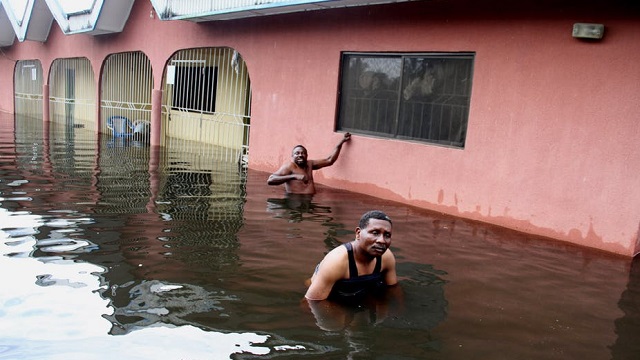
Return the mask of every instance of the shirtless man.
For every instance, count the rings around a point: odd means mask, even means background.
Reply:
[[[357,301],[368,295],[383,289],[389,286],[397,284],[396,263],[395,257],[389,248],[391,243],[392,227],[391,219],[382,211],[375,210],[365,213],[361,218],[359,224],[355,231],[355,240],[335,248],[328,253],[316,268],[305,296],[306,300],[323,300],[327,299],[344,300],[348,302]]]
[[[313,179],[313,171],[325,167],[333,165],[338,158],[343,144],[350,140],[351,135],[347,132],[336,146],[332,154],[326,158],[317,160],[307,160],[308,155],[306,148],[301,145],[297,145],[293,148],[291,160],[283,165],[274,173],[270,175],[267,181],[268,185],[279,185],[284,183],[286,192],[290,194],[304,194],[311,195],[315,193],[315,187]]]

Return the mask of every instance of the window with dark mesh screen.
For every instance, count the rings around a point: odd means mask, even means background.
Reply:
[[[464,148],[469,111],[474,53],[433,53],[407,54],[343,53],[341,67],[339,105],[337,129],[357,133],[434,143]]]

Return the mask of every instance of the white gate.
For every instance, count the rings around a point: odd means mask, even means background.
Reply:
[[[96,105],[96,87],[93,70],[90,61],[86,58],[56,59],[52,64],[49,81],[50,120],[56,125],[63,125],[72,128],[81,128],[91,130],[86,133],[97,132]]]
[[[147,56],[141,52],[129,52],[110,55],[105,61],[101,78],[101,102],[100,106],[101,120],[100,132],[112,137],[114,142],[122,145],[148,143],[150,139],[151,100],[153,85],[153,78],[151,64]]]
[[[22,117],[36,118],[42,120],[42,101],[43,75],[42,66],[39,60],[21,60],[16,63],[14,74],[15,93],[14,94],[14,112],[17,118]]]
[[[251,89],[249,77],[245,63],[237,52],[230,48],[199,48],[179,51],[169,60],[164,77],[163,108],[163,144],[168,148],[177,148],[183,151],[205,156],[220,161],[246,163],[248,154],[250,115]]]

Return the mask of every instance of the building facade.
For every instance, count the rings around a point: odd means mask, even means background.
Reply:
[[[245,160],[251,169],[265,172],[265,178],[289,158],[292,146],[305,143],[311,158],[326,156],[345,130],[354,134],[334,166],[317,171],[315,178],[318,183],[630,257],[640,252],[640,123],[640,69],[634,60],[640,53],[640,7],[629,1],[483,1],[449,0],[388,2],[310,1],[240,1],[230,8],[204,8],[218,1],[192,2],[203,8],[182,9],[167,1],[134,0],[111,12],[106,7],[93,18],[93,26],[83,28],[80,21],[60,21],[55,10],[50,10],[50,27],[31,29],[36,34],[20,34],[20,27],[13,26],[15,41],[4,40],[0,60],[0,111],[40,114],[46,122],[67,121],[71,112],[77,125],[115,134],[121,117],[148,125],[151,145],[171,146],[173,141],[203,141],[235,151],[221,155]],[[57,1],[25,1],[32,5],[33,22]],[[197,121],[202,131],[189,132],[189,127]],[[5,13],[13,12],[3,1]],[[7,29],[0,16],[0,30]]]

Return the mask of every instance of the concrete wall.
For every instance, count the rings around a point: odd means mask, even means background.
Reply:
[[[238,50],[247,64],[253,88],[249,167],[269,173],[288,160],[293,144],[306,144],[311,158],[326,156],[342,135],[334,133],[340,56],[341,51],[471,51],[476,53],[469,122],[465,149],[458,149],[354,134],[335,165],[317,172],[315,179],[319,183],[502,226],[631,257],[639,251],[640,203],[640,152],[637,145],[640,134],[640,69],[636,60],[640,52],[639,8],[630,1],[425,1],[338,10],[318,11],[223,22],[193,23],[185,21],[159,21],[149,1],[137,0],[123,33],[96,37],[85,35],[64,36],[55,22],[47,43],[21,42],[3,50],[0,62],[0,110],[13,111],[11,82],[14,60],[39,58],[46,73],[54,58],[84,56],[90,59],[98,80],[103,59],[112,52],[142,50],[152,61],[155,91],[161,89],[164,65],[175,51],[192,47],[227,46]],[[605,24],[605,38],[595,43],[572,38],[572,25],[579,21]]]

